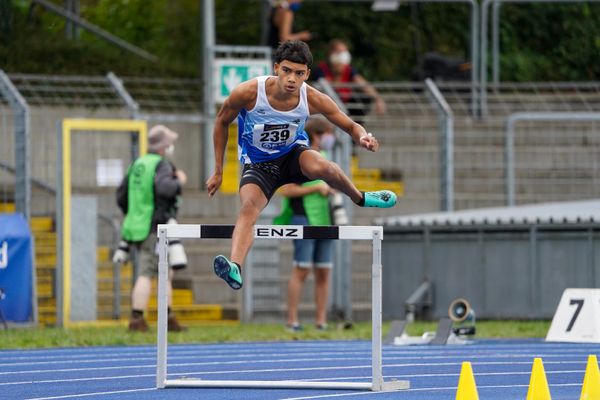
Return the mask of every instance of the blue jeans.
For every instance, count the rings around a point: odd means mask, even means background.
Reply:
[[[294,266],[302,268],[311,268],[313,265],[318,268],[332,268],[333,264],[333,239],[298,239],[293,241],[294,245]],[[292,225],[309,225],[307,217],[299,215],[293,215],[291,222]]]

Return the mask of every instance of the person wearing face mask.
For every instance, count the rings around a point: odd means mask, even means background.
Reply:
[[[327,326],[327,305],[330,275],[333,264],[333,239],[303,239],[294,241],[293,269],[288,282],[288,304],[287,329],[292,332],[297,332],[303,329],[298,317],[298,309],[302,288],[312,268],[315,279],[315,292],[314,296],[316,312],[315,321],[316,330],[324,330]],[[303,184],[290,183],[281,187],[278,192],[283,196],[280,216],[275,218],[274,223],[282,225],[332,225],[332,217],[330,213],[329,197],[336,192],[322,180],[308,181]],[[318,151],[325,157],[329,159],[329,152],[333,148],[335,137],[333,125],[323,118],[311,118],[306,122],[305,129],[309,136],[311,149]]]
[[[293,29],[295,13],[299,10],[302,4],[302,0],[271,0],[271,9],[269,14],[268,35],[268,44],[274,51],[278,47],[280,43],[290,40],[310,41],[313,35],[307,30],[293,33]]]
[[[174,154],[174,143],[178,137],[177,133],[162,125],[156,125],[150,129],[148,136],[148,153],[136,159],[128,169],[127,173],[117,190],[117,203],[125,216],[121,230],[121,242],[113,257],[113,262],[121,264],[127,261],[130,247],[138,254],[139,268],[132,292],[132,312],[129,324],[129,331],[148,331],[148,325],[143,315],[147,308],[150,295],[152,279],[158,275],[158,257],[155,250],[157,241],[156,230],[158,224],[175,223],[183,185],[187,183],[187,175],[181,170],[177,169],[169,159]],[[169,283],[168,287],[169,305],[168,327],[170,331],[181,331],[186,329],[181,326],[171,311],[172,301],[172,284],[173,270],[184,268],[188,262],[183,247],[179,242],[171,243],[169,249]]]
[[[361,75],[351,65],[352,58],[347,45],[343,40],[335,39],[330,42],[327,61],[323,61],[318,64],[318,67],[313,70],[312,79],[317,80],[323,77],[333,84],[336,91],[342,102],[349,104],[364,103],[359,107],[354,107],[350,106],[348,111],[350,116],[357,122],[362,124],[364,115],[368,113],[368,109],[373,102],[377,116],[386,114],[386,106],[385,102],[374,87]],[[363,94],[354,92],[356,86]]]

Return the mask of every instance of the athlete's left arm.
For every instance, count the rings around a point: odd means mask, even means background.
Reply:
[[[310,114],[322,114],[331,122],[349,134],[353,138],[354,142],[371,151],[377,151],[379,146],[378,142],[372,134],[367,132],[361,125],[355,122],[342,112],[335,102],[328,96],[309,86],[307,88],[307,97]]]

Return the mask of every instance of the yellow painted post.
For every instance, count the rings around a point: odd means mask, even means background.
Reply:
[[[225,156],[225,161],[223,169],[223,177],[222,184],[220,189],[223,194],[235,194],[238,192],[239,180],[240,163],[238,159],[238,132],[237,134],[238,124],[230,124],[228,132],[228,141]]]
[[[99,119],[64,119],[62,123],[62,197],[63,201],[62,208],[63,217],[62,224],[63,229],[62,248],[63,270],[62,282],[63,292],[62,315],[63,326],[67,327],[71,325],[70,310],[71,312],[71,140],[72,132],[77,131],[100,131],[121,132],[126,133],[133,132],[137,132],[139,140],[139,152],[140,156],[146,154],[147,150],[147,121],[135,120]]]

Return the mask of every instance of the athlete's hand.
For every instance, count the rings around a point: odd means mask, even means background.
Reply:
[[[359,142],[362,147],[370,151],[374,152],[378,150],[379,146],[379,144],[376,138],[370,133],[366,135],[361,137]]]
[[[323,196],[326,197],[334,193],[334,191],[327,183],[323,182],[314,186],[315,190]]]
[[[220,173],[213,173],[213,175],[207,180],[206,185],[208,192],[209,197],[211,197],[214,195],[221,185],[222,181],[222,174]]]

